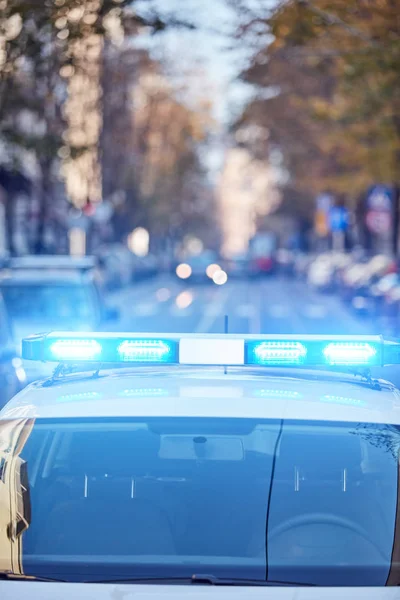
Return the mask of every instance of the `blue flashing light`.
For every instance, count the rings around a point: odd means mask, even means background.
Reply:
[[[144,339],[138,339],[136,340],[125,340],[118,346],[117,351],[121,360],[125,362],[149,362],[153,363],[157,362],[162,363],[168,363],[173,362],[174,350],[174,346],[167,341],[162,340]]]
[[[247,362],[254,365],[298,365],[303,363],[307,354],[307,349],[304,344],[294,341],[264,341],[249,343],[247,347],[248,351]]]
[[[130,362],[138,364],[142,363],[147,364],[174,364],[179,362],[179,339],[170,338],[166,339],[144,335],[140,337],[134,334],[102,333],[84,334],[62,332],[58,332],[42,335],[32,336],[23,340],[22,347],[23,358],[30,360],[81,363],[125,363]]]
[[[331,365],[370,365],[375,363],[375,358],[377,353],[377,349],[369,343],[363,342],[332,342],[327,344],[323,350],[323,354],[327,363]]]
[[[59,339],[50,344],[50,352],[55,360],[59,361],[68,360],[77,360],[79,361],[84,360],[93,361],[101,359],[102,347],[100,343],[93,339]]]
[[[151,334],[91,333],[56,332],[47,334],[32,336],[22,341],[22,357],[27,360],[74,363],[84,363],[152,365],[192,364],[207,366],[209,354],[212,358],[212,364],[267,367],[343,367],[362,366],[367,367],[400,364],[400,343],[396,340],[386,340],[379,336],[348,336],[276,335],[254,336],[220,335],[163,334],[157,337]],[[216,353],[216,341],[221,348],[222,339],[222,351]],[[265,390],[265,396],[269,394],[271,390]]]

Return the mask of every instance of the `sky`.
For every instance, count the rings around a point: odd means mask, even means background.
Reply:
[[[179,19],[192,22],[198,27],[195,31],[180,29],[171,29],[165,33],[152,38],[150,45],[158,57],[167,57],[172,63],[172,69],[177,77],[180,73],[185,73],[184,77],[188,78],[187,74],[195,64],[198,69],[202,66],[203,74],[196,84],[207,88],[215,103],[215,117],[226,126],[235,114],[237,114],[252,91],[248,86],[238,81],[237,77],[241,69],[245,65],[249,50],[239,45],[233,50],[228,47],[238,43],[232,40],[231,35],[235,28],[237,17],[234,10],[230,9],[225,0],[152,0],[153,5],[164,14],[168,13],[176,15]],[[195,81],[191,81],[191,85],[196,85]]]

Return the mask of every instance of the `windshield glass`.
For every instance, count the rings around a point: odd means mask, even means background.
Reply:
[[[0,569],[32,575],[54,577],[75,581],[135,577],[183,577],[202,572],[219,577],[266,579],[328,585],[383,585],[396,582],[399,549],[396,539],[399,427],[380,425],[241,419],[192,418],[100,419],[92,420],[2,420],[0,428]]]
[[[10,317],[17,321],[42,322],[69,322],[92,318],[94,310],[92,296],[88,289],[81,285],[53,285],[33,284],[31,285],[7,285],[2,287],[2,292]]]

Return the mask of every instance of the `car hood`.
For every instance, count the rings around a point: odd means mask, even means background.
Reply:
[[[19,581],[2,581],[0,585],[0,597],[4,600],[55,600],[72,600],[126,600],[263,600],[352,600],[356,599],[371,600],[400,600],[400,590],[396,587],[375,588],[371,587],[358,588],[284,587],[224,587],[176,585],[146,585],[55,583]]]
[[[52,376],[57,363],[45,363],[37,361],[29,361],[23,360],[22,363],[25,371],[26,377],[26,383],[31,383],[35,381],[42,380],[46,379]]]

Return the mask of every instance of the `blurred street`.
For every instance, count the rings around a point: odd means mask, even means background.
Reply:
[[[110,303],[119,308],[121,316],[118,328],[122,330],[146,332],[221,333],[224,327],[224,315],[229,317],[229,333],[254,333],[367,334],[378,333],[372,322],[357,318],[350,313],[337,297],[313,293],[305,282],[276,277],[259,280],[231,280],[221,287],[211,284],[187,285],[171,277],[160,277],[145,283],[129,287],[110,295]]]
[[[372,334],[383,334],[381,321],[359,317],[349,311],[337,296],[313,292],[305,282],[277,276],[259,280],[232,280],[220,287],[210,284],[191,285],[178,281],[172,276],[163,276],[110,294],[108,303],[120,310],[120,318],[116,327],[119,331],[193,333],[219,333],[224,331],[224,316],[228,316],[230,333],[345,334],[349,335]],[[398,367],[385,367],[385,369],[373,369],[372,376],[385,378],[400,387],[400,371]]]

